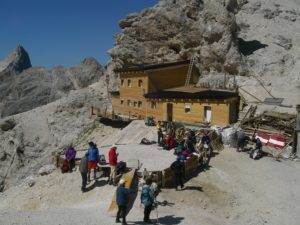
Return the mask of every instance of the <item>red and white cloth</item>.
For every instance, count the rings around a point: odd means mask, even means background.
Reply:
[[[274,148],[283,149],[285,145],[285,138],[283,136],[276,134],[272,134],[270,137],[269,141],[267,145]]]
[[[259,138],[263,144],[267,145],[273,148],[282,149],[284,148],[285,144],[285,138],[283,136],[276,134],[270,134],[272,135],[265,133],[257,133],[256,138]]]

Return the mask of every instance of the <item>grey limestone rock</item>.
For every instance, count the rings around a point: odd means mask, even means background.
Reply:
[[[237,47],[236,40],[237,25],[235,21],[234,13],[245,3],[244,1],[228,0],[224,1],[220,0],[213,1],[203,0],[161,0],[158,4],[151,8],[144,10],[140,13],[131,14],[119,22],[122,32],[116,35],[115,40],[115,47],[109,50],[108,52],[112,59],[108,64],[107,74],[110,78],[110,89],[116,89],[118,84],[115,78],[114,69],[126,66],[161,63],[190,59],[194,54],[198,60],[196,65],[202,75],[208,75],[210,71],[215,70],[232,74],[243,74],[243,68],[242,59]]]
[[[81,63],[70,68],[65,68],[62,66],[57,66],[51,69],[47,69],[43,67],[31,67],[29,57],[23,47],[18,46],[8,58],[0,64],[1,68],[7,66],[0,74],[0,118],[27,111],[34,108],[48,103],[58,99],[67,94],[72,90],[75,90],[83,88],[99,80],[103,74],[104,69],[102,67],[94,58],[86,58]],[[14,63],[6,63],[11,60]]]
[[[52,173],[56,168],[54,165],[46,165],[42,167],[41,167],[38,172],[41,176],[48,175]]]
[[[0,79],[1,77],[1,72],[10,71],[15,73],[19,73],[26,69],[31,67],[31,64],[29,56],[26,50],[20,45],[18,45],[4,60],[0,61]]]
[[[7,131],[13,129],[15,126],[16,125],[14,120],[13,119],[10,119],[0,122],[0,127],[2,131]]]

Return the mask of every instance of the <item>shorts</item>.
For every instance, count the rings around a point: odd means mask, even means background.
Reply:
[[[88,169],[97,169],[98,168],[97,163],[98,162],[92,161],[88,161]]]

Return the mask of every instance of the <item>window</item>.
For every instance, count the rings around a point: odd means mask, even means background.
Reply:
[[[157,102],[151,101],[150,105],[151,109],[156,109],[156,103]]]
[[[142,102],[140,100],[138,103],[138,108],[141,108],[142,106]]]
[[[129,100],[127,100],[127,106],[131,106],[131,101]]]
[[[129,78],[127,81],[127,86],[130,87],[131,87],[131,80]]]
[[[120,100],[120,104],[123,105],[124,104],[124,100]]]
[[[143,81],[142,80],[138,80],[138,87],[142,87],[143,83]]]
[[[134,107],[137,107],[137,102],[135,100],[134,105]]]
[[[124,84],[124,79],[121,79],[121,86],[125,85]]]
[[[191,112],[190,105],[191,104],[186,103],[185,106],[185,113],[190,113]]]

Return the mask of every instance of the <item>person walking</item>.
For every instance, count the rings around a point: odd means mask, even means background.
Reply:
[[[87,182],[88,166],[88,153],[86,153],[82,158],[80,162],[79,169],[79,170],[81,174],[82,180],[82,184],[81,191],[84,192],[88,189],[86,189]]]
[[[90,181],[90,175],[92,168],[94,171],[94,180],[96,180],[96,172],[98,168],[97,164],[99,161],[99,151],[96,144],[92,142],[89,142],[88,155],[88,181]]]
[[[127,198],[128,194],[133,193],[135,193],[135,190],[125,188],[125,183],[127,182],[123,179],[122,178],[119,182],[119,185],[116,191],[116,200],[118,207],[118,209],[116,217],[116,223],[120,223],[121,222],[120,219],[122,216],[122,225],[127,225],[126,221],[127,205]]]
[[[113,144],[109,151],[109,162],[111,173],[110,171],[110,176],[108,182],[111,186],[111,184],[115,184],[116,170],[118,158],[117,147],[115,144]]]
[[[176,158],[178,159],[171,164],[171,168],[174,173],[174,179],[175,189],[178,190],[178,185],[180,185],[182,190],[184,188],[183,179],[182,180],[183,174],[184,164],[183,160],[179,157]]]
[[[145,223],[152,223],[150,219],[150,214],[154,203],[155,195],[152,189],[150,188],[152,183],[152,179],[151,178],[147,178],[146,181],[147,182],[143,185],[141,193],[141,204],[145,205],[144,206],[144,219],[143,219]]]

